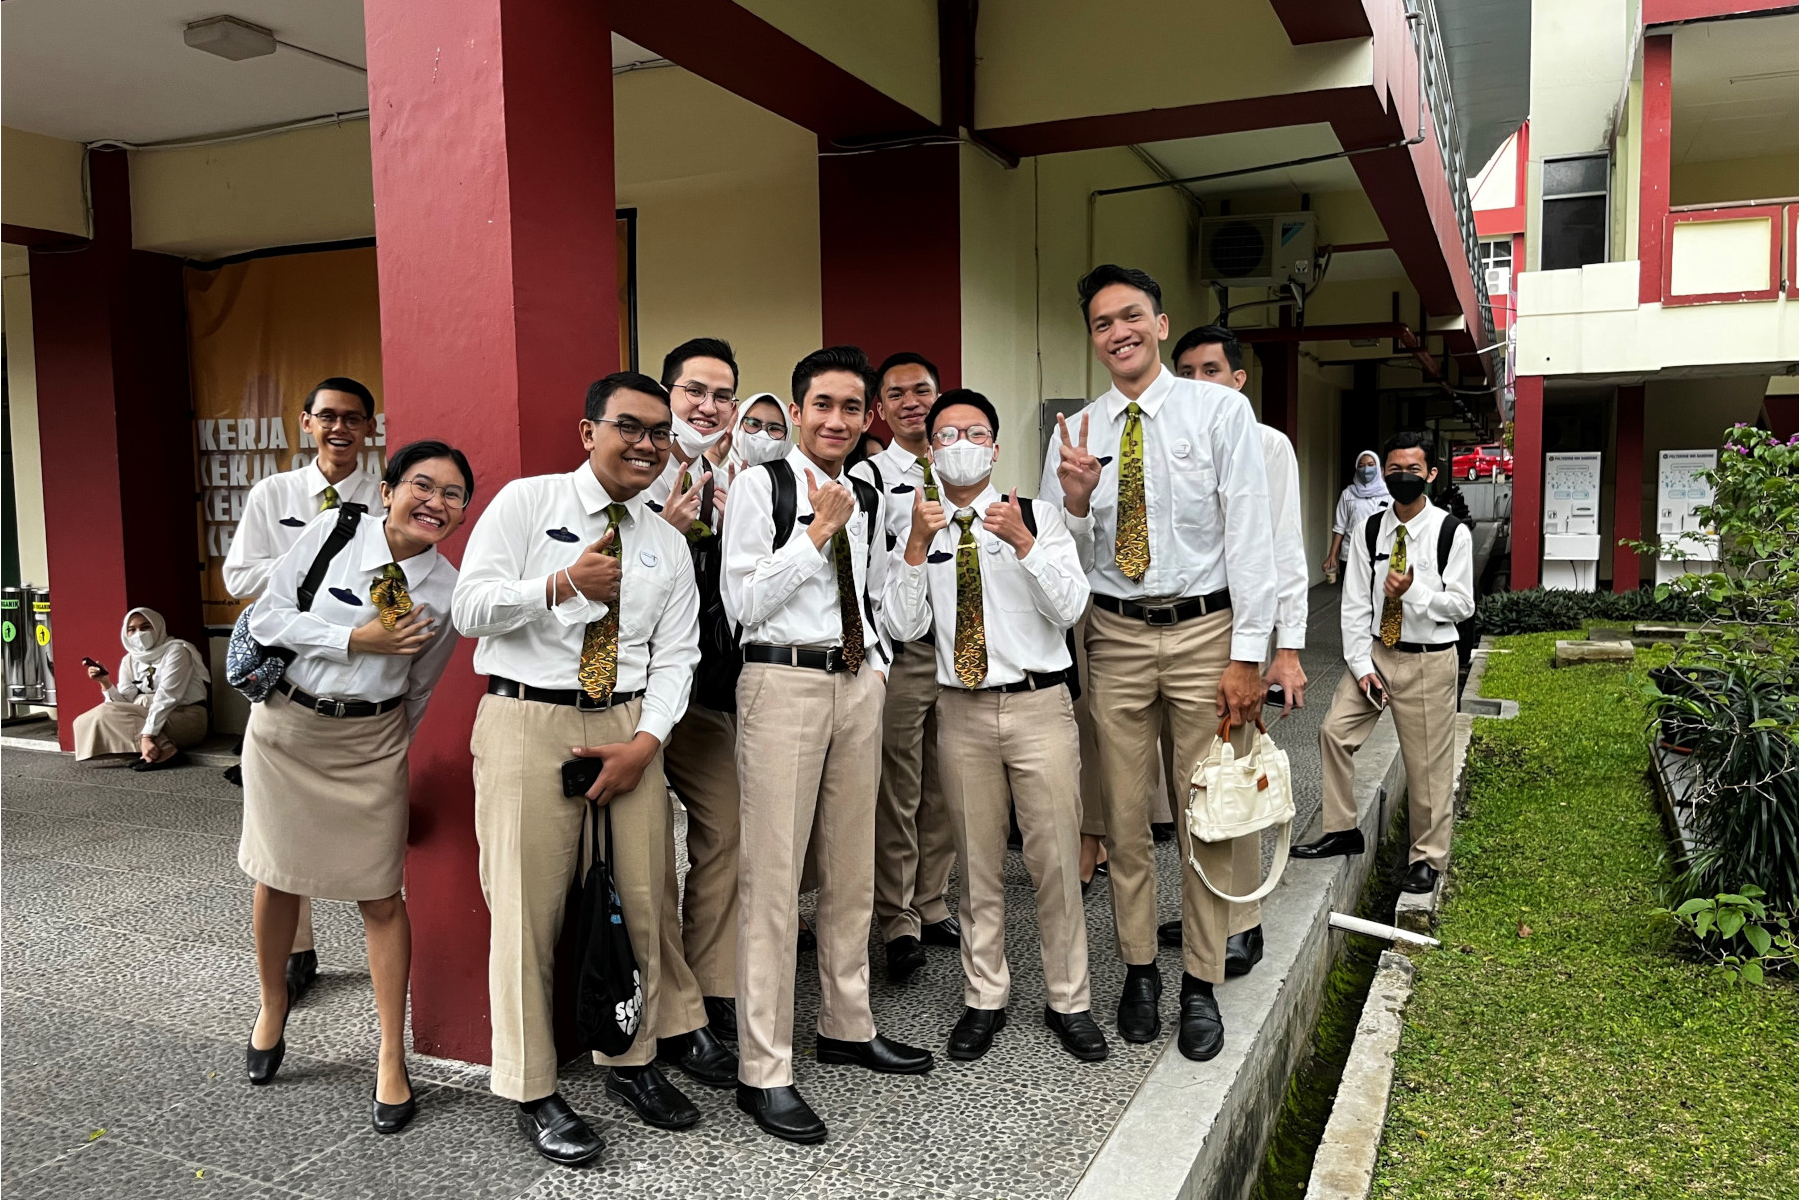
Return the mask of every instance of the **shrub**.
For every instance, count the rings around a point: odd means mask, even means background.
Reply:
[[[1622,594],[1541,589],[1492,594],[1479,600],[1476,617],[1481,635],[1495,636],[1581,629],[1591,621],[1639,622],[1644,621],[1698,622],[1705,615],[1695,603],[1683,596],[1658,597],[1653,589],[1642,589]]]

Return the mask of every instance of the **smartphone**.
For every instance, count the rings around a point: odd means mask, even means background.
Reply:
[[[1378,678],[1377,680],[1363,688],[1365,696],[1372,705],[1378,709],[1383,709],[1387,706],[1388,700],[1387,692]]]
[[[604,764],[601,758],[571,758],[561,765],[563,795],[568,798],[584,797],[597,781]]]
[[[85,666],[102,670],[105,670],[104,666],[93,658],[84,656],[80,661]]]
[[[1264,705],[1280,709],[1284,707],[1286,698],[1284,688],[1279,684],[1269,684],[1266,689]]]

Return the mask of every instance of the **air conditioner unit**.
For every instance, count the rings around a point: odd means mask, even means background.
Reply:
[[[1511,272],[1509,267],[1488,267],[1483,274],[1487,291],[1490,297],[1510,295]]]
[[[1292,281],[1308,287],[1313,283],[1317,226],[1316,214],[1302,212],[1204,218],[1200,223],[1200,273],[1203,280],[1232,287],[1279,287]]]

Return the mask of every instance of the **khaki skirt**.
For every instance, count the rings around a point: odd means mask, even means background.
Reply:
[[[323,717],[277,692],[254,707],[245,735],[241,762],[245,809],[239,853],[239,865],[251,878],[278,890],[309,897],[351,901],[382,899],[401,891],[408,824],[408,724],[404,705],[372,718]]]

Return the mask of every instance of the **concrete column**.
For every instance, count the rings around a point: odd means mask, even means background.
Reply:
[[[368,0],[365,4],[386,413],[391,447],[429,435],[465,450],[478,477],[472,519],[448,550],[454,561],[483,502],[514,477],[568,469],[582,458],[576,432],[587,384],[619,367],[609,6],[602,0]],[[488,914],[479,889],[468,734],[481,688],[464,645],[439,688],[412,750],[412,822],[406,874],[415,943],[412,984],[414,1043],[421,1052],[483,1062],[490,1057],[486,973]]]
[[[1662,34],[1643,38],[1643,61],[1638,248],[1640,271],[1640,304],[1661,302],[1664,267],[1664,227],[1670,205],[1672,121],[1672,34]]]
[[[1511,525],[1511,568],[1510,585],[1513,590],[1525,590],[1539,586],[1542,538],[1543,440],[1543,377],[1517,376],[1515,383],[1514,433],[1514,486]]]
[[[1645,387],[1640,385],[1618,387],[1616,395],[1616,422],[1613,512],[1613,591],[1619,593],[1633,591],[1639,586],[1640,572],[1639,555],[1619,543],[1626,540],[1639,540],[1642,533],[1645,414]]]

